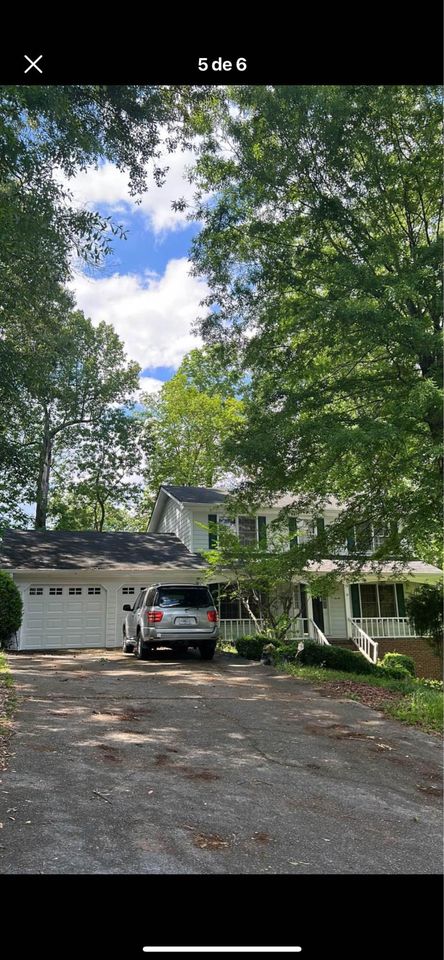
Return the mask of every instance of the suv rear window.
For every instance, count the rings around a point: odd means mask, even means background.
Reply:
[[[155,602],[155,606],[168,607],[206,607],[214,605],[211,595],[207,589],[203,588],[185,588],[167,587],[165,588],[159,588]]]

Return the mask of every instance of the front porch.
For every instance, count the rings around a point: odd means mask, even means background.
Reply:
[[[416,639],[417,635],[405,612],[404,583],[381,583],[342,584],[336,592],[323,599],[314,596],[307,584],[301,582],[294,585],[293,610],[293,623],[288,635],[289,639],[311,639],[321,644],[342,643],[352,644],[370,661],[376,663],[378,656],[378,640]],[[255,611],[256,621],[245,615],[241,603],[237,598],[224,596],[226,585],[212,585],[219,611],[221,640],[233,643],[238,637],[262,631],[264,623],[259,610]]]
[[[350,628],[348,637],[345,630],[343,639],[353,640],[352,632],[355,625],[374,640],[381,639],[416,638],[418,636],[407,617],[403,618],[350,618]],[[241,636],[259,632],[263,627],[263,621],[259,619],[257,627],[255,622],[247,617],[243,619],[220,619],[220,628],[221,638],[227,641],[234,640]],[[292,639],[311,636],[309,619],[297,617],[289,634]],[[325,636],[328,641],[342,639],[337,637],[333,637],[327,633]]]

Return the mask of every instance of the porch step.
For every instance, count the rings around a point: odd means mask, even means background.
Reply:
[[[331,645],[335,646],[339,646],[343,648],[350,649],[356,652],[357,648],[356,646],[352,641],[347,638],[343,638],[331,637],[327,636],[328,641]]]

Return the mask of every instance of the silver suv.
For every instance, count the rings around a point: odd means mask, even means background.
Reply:
[[[202,659],[209,660],[213,658],[219,633],[217,610],[210,592],[207,587],[202,586],[175,584],[156,584],[140,592],[133,607],[126,603],[123,608],[127,613],[123,627],[123,651],[127,653],[134,652],[137,658],[142,660],[147,658],[151,649],[162,647],[172,647],[178,654],[185,653],[188,647],[192,646],[199,649]]]

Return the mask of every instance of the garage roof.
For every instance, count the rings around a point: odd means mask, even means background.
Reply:
[[[135,568],[202,569],[205,565],[201,557],[191,553],[177,537],[171,534],[150,534],[119,532],[102,533],[94,531],[78,532],[8,530],[0,546],[0,567],[7,569],[127,569]]]

